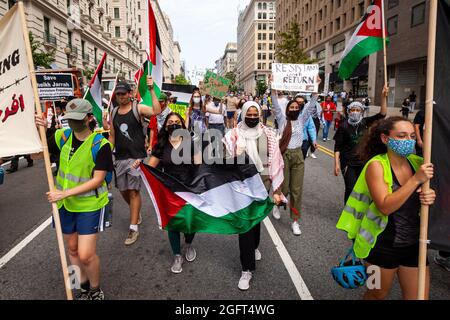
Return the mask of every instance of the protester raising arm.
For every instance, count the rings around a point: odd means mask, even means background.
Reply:
[[[161,112],[161,106],[158,98],[154,90],[154,83],[153,78],[149,76],[147,79],[147,84],[152,96],[152,108],[147,107],[149,106],[142,105],[138,105],[139,113],[142,116],[146,118],[150,118],[151,116],[160,114]]]

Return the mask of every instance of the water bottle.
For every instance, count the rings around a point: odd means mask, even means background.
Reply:
[[[112,220],[113,202],[113,197],[112,193],[108,193],[108,197],[109,201],[105,208],[104,221],[104,228],[108,228],[112,226]]]
[[[4,181],[5,171],[3,167],[0,167],[0,185],[2,185]]]

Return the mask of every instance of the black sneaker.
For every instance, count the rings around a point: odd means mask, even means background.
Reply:
[[[89,292],[90,300],[105,300],[104,293],[100,288],[96,290],[92,290]]]
[[[76,291],[78,292],[75,295],[75,300],[92,300],[91,295],[90,297],[90,292],[87,290],[81,289]]]

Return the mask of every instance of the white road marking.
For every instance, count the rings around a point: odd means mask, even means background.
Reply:
[[[299,295],[301,300],[314,300],[299,272],[296,266],[283,243],[276,230],[268,217],[266,217],[263,222],[283,262]]]
[[[52,217],[50,217],[46,220],[32,232],[24,239],[7,253],[7,254],[0,258],[0,269],[5,265],[16,255],[23,249],[35,238],[46,228],[52,223]]]

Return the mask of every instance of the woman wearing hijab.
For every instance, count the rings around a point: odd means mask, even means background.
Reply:
[[[256,103],[252,101],[248,101],[243,105],[241,114],[242,120],[236,127],[227,132],[223,140],[227,150],[228,155],[231,157],[241,156],[245,153],[255,165],[267,189],[272,185],[274,191],[273,194],[274,201],[277,205],[281,203],[283,197],[280,190],[283,179],[283,160],[279,149],[278,142],[275,131],[263,125],[260,120],[262,114],[260,106]],[[255,269],[255,260],[261,260],[261,254],[258,248],[260,240],[260,223],[246,233],[239,235],[240,260],[242,267],[242,274],[237,288],[248,291],[252,274]]]
[[[284,195],[290,195],[290,209],[292,221],[291,227],[294,235],[298,236],[302,233],[298,222],[300,215],[304,173],[304,161],[302,149],[303,141],[303,133],[305,125],[309,118],[316,110],[317,94],[313,94],[309,103],[305,105],[305,98],[300,96],[288,102],[284,111],[278,103],[276,90],[272,90],[273,110],[276,119],[282,136],[280,142],[280,150],[283,156],[284,166],[284,180],[282,190]],[[279,219],[280,217],[276,209],[273,213],[275,219]],[[320,83],[320,77],[318,81]]]

